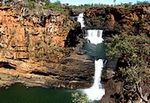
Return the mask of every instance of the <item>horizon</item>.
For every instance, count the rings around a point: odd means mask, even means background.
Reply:
[[[109,5],[114,4],[114,0],[91,0],[93,1],[85,0],[50,0],[50,2],[55,2],[59,1],[64,4],[74,5],[78,5],[91,4],[108,4]],[[128,3],[133,3],[142,2],[147,1],[145,2],[150,2],[150,0],[116,0],[115,4]]]

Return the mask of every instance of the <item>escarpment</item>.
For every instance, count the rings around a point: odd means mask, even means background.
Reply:
[[[100,29],[104,30],[104,35],[103,35],[105,42],[104,40],[105,43],[108,47],[106,51],[108,61],[104,70],[103,79],[105,87],[106,93],[103,98],[102,97],[101,103],[126,103],[135,102],[139,103],[142,102],[149,103],[150,89],[148,88],[150,84],[149,78],[150,72],[149,73],[150,67],[150,41],[150,6],[149,4],[141,5],[137,5],[135,4],[125,8],[125,7],[118,6],[112,7],[93,7],[86,10],[84,14],[85,16],[85,22],[88,27],[100,28]]]
[[[150,17],[149,8],[150,10],[150,5],[148,4],[146,5],[134,5],[127,8],[121,7],[122,6],[115,7],[95,8],[97,7],[90,8],[85,11],[85,15],[86,23],[89,27],[95,27],[100,28],[104,30],[104,34],[106,35],[117,34],[124,32],[126,32],[132,35],[138,35],[142,33],[146,33],[149,37],[150,33],[150,27],[149,23]]]
[[[80,24],[79,26],[77,22],[70,18],[70,16],[65,13],[61,13],[50,9],[47,9],[42,6],[44,4],[36,4],[35,8],[29,8],[22,0],[15,5],[3,6],[0,7],[0,66],[0,77],[1,81],[0,86],[10,85],[14,83],[22,83],[28,86],[40,86],[47,87],[51,86],[52,87],[75,88],[88,87],[91,85],[93,72],[93,63],[86,55],[82,55],[79,53],[79,47],[81,47],[80,42],[82,39],[80,35],[81,33]]]

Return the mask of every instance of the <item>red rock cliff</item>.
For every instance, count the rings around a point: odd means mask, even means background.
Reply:
[[[127,32],[128,34],[132,34],[137,35],[141,33],[147,33],[145,34],[150,35],[150,26],[149,22],[150,18],[150,14],[149,9],[150,11],[150,5],[148,4],[146,5],[136,5],[126,8],[120,7],[116,7],[96,8],[90,8],[85,11],[85,15],[86,25],[90,27],[96,27],[100,28],[104,30],[104,34],[106,35],[115,34],[123,32]]]
[[[94,67],[92,61],[86,59],[87,57],[83,55],[79,55],[74,52],[76,46],[77,40],[76,42],[77,36],[81,31],[76,30],[78,26],[77,27],[77,23],[68,16],[49,9],[38,8],[30,10],[23,6],[6,6],[0,7],[0,74],[1,81],[0,86],[10,85],[10,84],[18,82],[24,83],[25,85],[32,86],[50,86],[57,87],[72,88],[90,86],[92,78]],[[73,44],[73,48],[69,47]],[[85,70],[85,73],[81,72]],[[5,75],[5,78],[1,75]]]
[[[14,9],[16,8],[10,7],[1,7],[0,10],[0,32],[1,36],[0,41],[1,48],[2,48],[4,52],[1,52],[1,56],[8,58],[15,58],[13,59],[22,58],[28,58],[30,57],[29,53],[32,53],[37,51],[37,50],[36,46],[50,46],[63,47],[65,46],[65,42],[69,33],[70,30],[75,26],[75,22],[71,20],[66,16],[61,14],[50,11],[45,11],[46,15],[42,14],[37,14],[35,13],[31,15],[27,15],[25,18],[23,15],[23,9],[25,8],[19,8],[22,10],[18,11]]]

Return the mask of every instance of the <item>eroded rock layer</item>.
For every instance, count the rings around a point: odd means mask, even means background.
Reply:
[[[150,5],[148,4],[146,5],[135,5],[127,8],[121,7],[116,7],[96,8],[90,8],[85,11],[85,15],[86,25],[89,27],[93,27],[100,28],[104,30],[104,34],[107,35],[115,34],[119,33],[126,32],[129,34],[136,35],[143,33],[149,35],[150,35],[150,23],[149,25],[150,18],[150,14],[149,9],[150,11]]]
[[[0,86],[10,85],[14,83],[22,83],[29,86],[41,86],[45,87],[49,86],[53,87],[74,88],[79,88],[88,87],[91,85],[94,68],[93,62],[84,55],[80,54],[78,48],[81,47],[80,42],[79,35],[81,31],[80,27],[77,22],[72,19],[66,14],[62,14],[58,12],[48,9],[42,8],[42,6],[37,5],[35,9],[30,9],[26,7],[23,3],[17,5],[3,6],[0,7],[0,82]]]

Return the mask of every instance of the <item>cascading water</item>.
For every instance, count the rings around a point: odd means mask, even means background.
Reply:
[[[83,19],[84,15],[83,13],[80,13],[77,19],[78,23],[79,21],[81,25],[81,28],[85,27],[84,22],[84,17]]]
[[[86,94],[87,95],[89,99],[93,101],[94,100],[100,100],[105,93],[105,91],[102,87],[101,81],[101,77],[103,66],[103,60],[101,59],[97,59],[99,60],[95,60],[95,71],[94,78],[94,82],[92,86],[92,87],[89,88],[84,90],[84,94],[85,92]],[[104,31],[100,30],[93,29],[91,30],[87,30],[87,36],[85,38],[89,40],[91,44],[92,44],[96,45],[101,43],[103,42],[102,33]],[[84,14],[82,13],[80,14],[79,15],[77,21],[81,23],[81,28],[85,27],[84,22]]]
[[[90,42],[91,43],[96,45],[103,42],[102,34],[102,30],[96,30],[92,29],[94,30],[87,30],[87,36],[85,38],[89,40]]]
[[[101,59],[97,59],[99,60],[95,60],[95,71],[94,78],[94,82],[91,88],[85,89],[84,91],[87,95],[90,100],[100,100],[105,93],[105,91],[102,87],[101,81],[101,77],[103,66],[103,60]],[[89,30],[91,31],[86,33],[88,33],[87,37],[84,38],[87,38],[90,42],[91,43],[97,45],[97,44],[102,43],[103,39],[102,38],[102,30]],[[93,36],[90,35],[93,34]],[[100,32],[100,36],[99,34]]]

